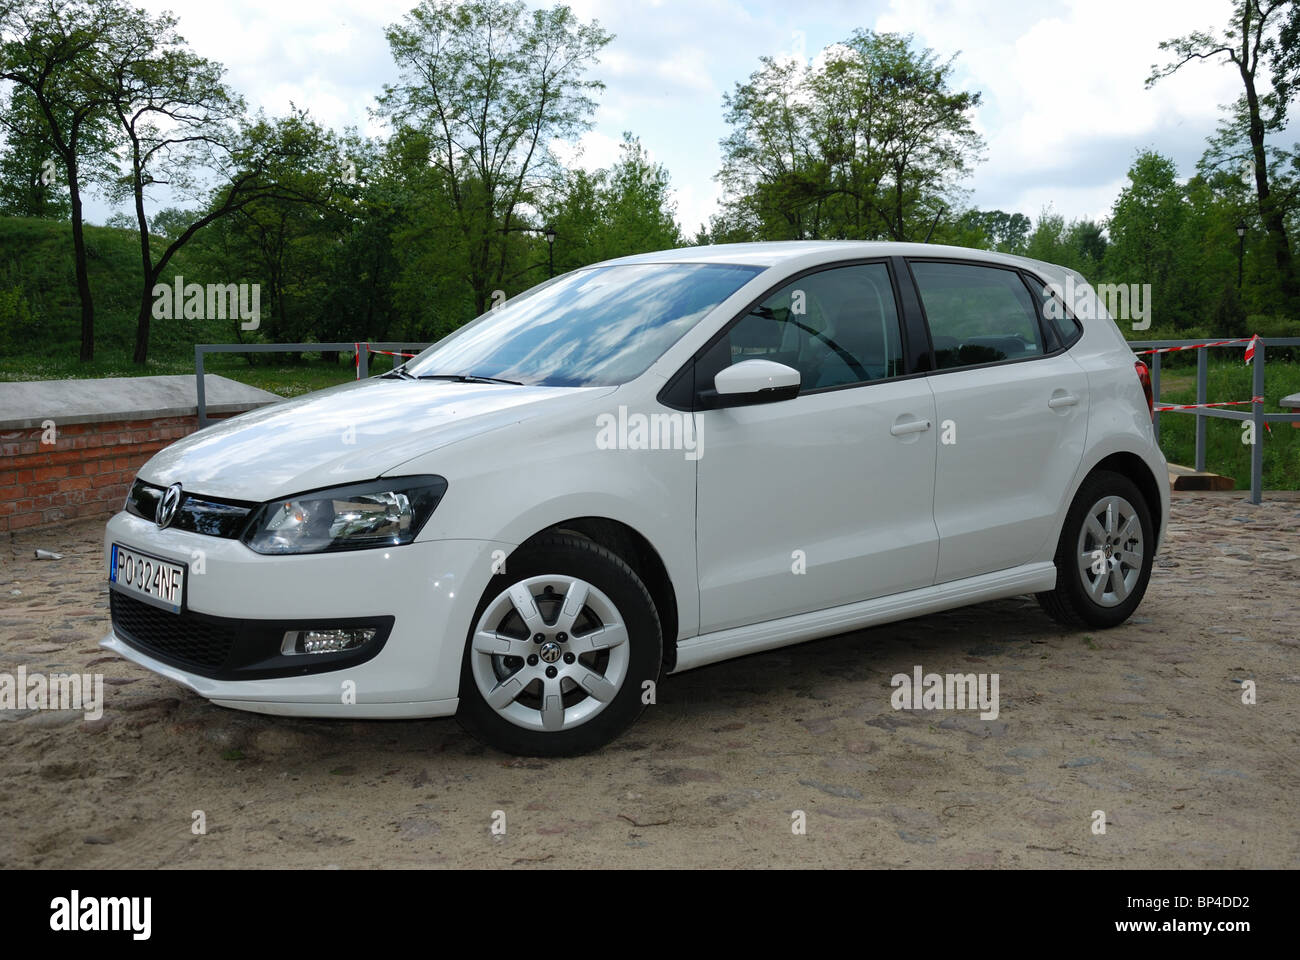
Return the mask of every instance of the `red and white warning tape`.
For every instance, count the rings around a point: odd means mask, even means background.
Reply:
[[[1154,407],[1155,412],[1182,410],[1201,408],[1219,407],[1248,404],[1263,403],[1264,397],[1255,397],[1250,400],[1196,404],[1158,406]]]
[[[361,348],[364,346],[367,352],[370,353],[411,358],[418,355],[416,354],[390,351],[372,348],[369,343],[354,342],[354,365],[356,372],[356,379],[360,380],[360,358]]]
[[[1169,347],[1139,351],[1135,351],[1135,355],[1143,355],[1160,354],[1213,347],[1241,344],[1247,344],[1244,358],[1246,363],[1251,363],[1256,350],[1257,342],[1260,338],[1257,334],[1252,337],[1221,341]],[[1245,403],[1254,401],[1241,401]]]

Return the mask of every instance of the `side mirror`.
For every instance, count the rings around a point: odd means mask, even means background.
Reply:
[[[715,376],[714,385],[717,396],[714,406],[720,407],[746,405],[791,399],[798,395],[801,384],[800,372],[781,363],[762,359],[749,359],[726,367]]]

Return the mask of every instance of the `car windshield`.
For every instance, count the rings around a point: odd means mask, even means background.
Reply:
[[[579,270],[539,286],[485,314],[422,352],[404,368],[415,377],[477,377],[553,386],[594,386],[622,384],[638,376],[709,312],[765,268],[759,266],[689,263],[609,265]]]

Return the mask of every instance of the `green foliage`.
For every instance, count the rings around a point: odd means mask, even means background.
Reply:
[[[589,173],[580,169],[565,173],[554,200],[545,210],[545,221],[556,231],[555,268],[557,273],[607,259],[680,246],[685,243],[674,217],[670,178],[666,169],[649,158],[641,144],[631,133],[624,133],[620,159],[608,169]],[[533,281],[542,279],[549,264],[548,251],[534,247],[538,262],[530,270]]]
[[[58,156],[51,141],[47,124],[30,91],[20,86],[13,86],[6,99],[0,91],[0,216],[31,217],[60,220],[68,219],[71,207],[68,195],[66,170],[59,165]]]
[[[721,142],[724,163],[718,177],[726,192],[723,212],[708,229],[710,239],[874,239],[923,240],[935,217],[961,195],[957,185],[979,157],[984,143],[971,124],[971,113],[980,102],[980,94],[953,89],[953,61],[940,61],[932,50],[915,47],[912,37],[857,29],[850,38],[825,50],[810,66],[799,60],[762,57],[759,69],[724,98],[725,118],[732,132]]]
[[[1300,285],[1297,281],[1287,221],[1294,214],[1297,197],[1296,153],[1281,149],[1269,137],[1282,133],[1300,70],[1300,17],[1295,3],[1282,0],[1233,0],[1227,22],[1221,31],[1198,31],[1160,43],[1160,49],[1173,55],[1165,67],[1154,67],[1147,86],[1173,75],[1189,63],[1210,60],[1232,69],[1241,88],[1237,100],[1226,106],[1223,121],[1201,163],[1202,175],[1227,169],[1238,171],[1250,192],[1252,212],[1264,234],[1257,245],[1263,247],[1272,266],[1266,278],[1273,288],[1269,297],[1290,311],[1300,309]]]
[[[412,214],[423,214],[427,236],[457,249],[455,277],[467,285],[474,313],[483,312],[528,255],[530,244],[520,238],[523,232],[539,228],[526,214],[561,170],[548,148],[551,140],[571,138],[589,127],[595,103],[591,96],[604,86],[587,75],[612,37],[595,22],[581,22],[567,6],[530,10],[519,0],[426,0],[385,32],[401,78],[379,98],[380,114],[390,118],[408,146],[423,136],[429,170],[421,177],[438,195],[431,203],[413,205]],[[416,261],[441,260],[438,251],[414,250]],[[449,316],[426,316],[426,321],[445,328]]]
[[[938,242],[998,251],[1003,253],[1025,255],[1032,224],[1028,217],[1020,213],[1009,213],[1000,210],[982,211],[973,208],[960,215],[951,227],[936,235]]]
[[[20,370],[24,363],[54,357],[69,358],[75,366],[79,341],[79,315],[69,223],[27,218],[0,218],[0,291],[15,291],[29,318],[3,352],[4,370]],[[104,227],[86,226],[90,286],[98,306],[97,328],[101,345],[108,355],[131,355],[138,298],[139,249],[133,232]],[[191,357],[194,342],[220,342],[230,338],[228,332],[197,321],[160,321],[154,332],[156,345],[168,355]],[[192,274],[189,259],[180,254],[165,272],[161,282],[171,283],[177,273]]]
[[[22,291],[15,287],[6,288],[0,285],[0,349],[11,350],[17,345],[31,339],[35,325],[32,311]]]

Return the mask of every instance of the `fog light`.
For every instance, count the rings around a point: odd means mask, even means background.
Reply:
[[[334,629],[289,631],[284,634],[282,645],[282,653],[286,655],[331,653],[342,652],[358,648],[373,638],[377,632],[377,628],[353,628],[351,629]]]

